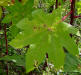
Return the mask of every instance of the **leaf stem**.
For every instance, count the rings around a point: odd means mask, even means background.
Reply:
[[[5,23],[4,25],[4,32],[6,45],[6,53],[8,56],[8,45],[7,34],[6,35],[7,31],[6,29],[7,25]]]

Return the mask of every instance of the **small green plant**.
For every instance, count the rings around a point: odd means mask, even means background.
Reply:
[[[64,9],[65,0],[45,0],[22,0],[21,2],[17,0],[13,0],[16,2],[10,4],[4,8],[6,13],[4,17],[1,22],[3,24],[7,24],[11,23],[11,26],[9,26],[9,33],[12,34],[7,36],[10,38],[8,45],[9,45],[15,49],[21,49],[27,47],[28,47],[28,50],[26,52],[26,56],[24,56],[25,59],[24,60],[22,63],[21,59],[23,57],[19,56],[14,55],[12,56],[6,56],[0,59],[0,60],[13,61],[13,59],[18,62],[15,63],[23,66],[24,66],[23,62],[26,64],[26,71],[27,73],[33,70],[39,66],[45,59],[46,58],[45,56],[47,55],[47,62],[49,62],[54,65],[54,67],[58,70],[64,67],[64,71],[67,72],[70,68],[72,72],[75,69],[80,62],[78,58],[75,56],[78,56],[79,53],[78,46],[76,43],[76,39],[72,36],[77,36],[79,32],[78,28],[75,28],[75,26],[72,26],[74,19],[76,17],[74,14],[75,11],[74,10],[75,8],[74,7],[75,1],[74,4],[71,1],[71,10],[67,15],[63,17],[62,14],[64,11],[66,7]],[[71,19],[70,24],[69,24],[63,21],[70,15],[71,15]],[[81,7],[80,6],[80,2],[77,2],[76,4],[78,8],[77,9],[79,14],[81,13],[80,11]],[[77,65],[72,65],[71,60]],[[2,15],[2,11],[1,11],[0,12],[0,16]],[[43,6],[40,7],[38,6],[39,4]],[[3,6],[4,5],[0,3],[1,6]],[[19,64],[19,60],[21,62],[20,64]],[[17,59],[20,57],[20,60]],[[53,7],[56,6],[57,8]],[[0,9],[1,10],[2,10],[1,7]],[[72,68],[74,66],[76,67]],[[68,59],[68,64],[67,62]],[[2,0],[1,2],[3,2]],[[73,9],[72,7],[73,5]],[[26,63],[25,61],[26,59]],[[73,66],[71,67],[69,66]],[[67,68],[68,66],[68,70]],[[38,3],[35,3],[36,2]]]

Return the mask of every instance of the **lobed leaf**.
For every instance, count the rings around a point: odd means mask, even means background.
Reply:
[[[22,32],[17,35],[15,39],[12,40],[9,44],[14,47],[17,48],[22,48],[28,45],[30,45],[30,47],[26,55],[26,71],[28,72],[34,69],[35,67],[36,61],[38,66],[43,60],[44,60],[46,52],[47,54],[48,52],[49,57],[49,61],[54,64],[56,68],[59,68],[64,65],[65,52],[63,48],[63,47],[67,49],[67,51],[73,55],[77,55],[78,53],[78,48],[73,37],[72,39],[69,34],[72,33],[76,34],[77,33],[77,29],[76,29],[68,24],[63,22],[60,22],[61,18],[61,9],[56,9],[58,10],[54,10],[50,15],[50,13],[46,13],[41,10],[37,10],[32,13],[32,20],[30,20],[27,18],[22,19],[16,26],[22,30]],[[73,30],[75,31],[72,31]]]

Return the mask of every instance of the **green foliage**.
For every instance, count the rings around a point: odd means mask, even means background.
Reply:
[[[59,3],[63,4],[63,0],[58,0]]]
[[[14,0],[16,1],[15,4],[10,6],[6,7],[6,10],[9,12],[5,17],[2,22],[3,23],[8,23],[12,21],[13,24],[15,24],[20,20],[25,17],[26,17],[30,16],[33,9],[33,6],[34,0],[28,1],[23,5],[22,6],[22,2],[21,4],[18,0]],[[30,8],[30,9],[29,10],[29,8]],[[24,13],[24,11],[25,11],[25,12]]]
[[[26,1],[26,3],[24,5],[17,0],[15,0],[15,4],[13,5],[7,6],[6,9],[8,12],[4,18],[2,22],[3,23],[7,23],[12,22],[12,26],[8,29],[10,29],[10,34],[11,32],[12,37],[15,37],[19,30],[16,26],[15,24],[19,21],[25,17],[30,17],[33,10],[34,10],[33,6],[34,2],[34,0],[28,1],[30,0]],[[25,12],[24,13],[24,11],[25,11]]]
[[[77,2],[76,1],[76,5],[78,13],[79,14],[81,14],[81,1]]]
[[[69,24],[62,22],[62,21],[61,17],[63,12],[63,8],[59,8],[55,10],[54,9],[52,13],[49,13],[44,10],[44,11],[41,9],[35,9],[34,6],[34,0],[23,0],[21,4],[18,0],[16,0],[15,4],[11,5],[6,7],[6,11],[8,11],[8,12],[4,18],[2,22],[3,23],[8,23],[12,22],[12,26],[10,26],[9,30],[12,35],[11,37],[13,37],[15,38],[11,40],[9,44],[10,45],[14,48],[14,49],[19,48],[17,49],[24,48],[29,45],[29,48],[26,54],[26,57],[23,58],[26,58],[26,72],[29,72],[33,70],[41,64],[45,58],[46,52],[48,55],[48,61],[52,63],[55,67],[55,68],[60,69],[63,65],[64,67],[64,63],[66,63],[64,68],[67,70],[64,71],[68,71],[68,69],[66,69],[67,65],[72,72],[76,67],[77,62],[77,58],[75,57],[78,53],[78,46],[76,45],[74,37],[71,37],[70,34],[75,34],[78,32],[77,28],[74,27]],[[16,63],[16,64],[20,66],[24,66],[25,61],[23,60],[22,56],[14,55],[12,56],[6,56],[0,59],[1,60],[12,61]],[[54,4],[55,0],[42,0],[45,5],[49,5],[46,7],[50,8],[50,6]],[[71,65],[74,67],[70,67],[71,63],[71,59],[75,64],[76,65]],[[64,52],[64,47],[69,53],[70,54],[66,54],[65,50]],[[59,3],[63,4],[63,0],[59,0]],[[73,59],[76,58],[76,60]],[[67,62],[68,59],[68,64]],[[0,13],[2,13],[1,11]],[[9,36],[11,35],[7,35]],[[66,57],[66,61],[65,59]]]
[[[78,67],[81,63],[79,59],[77,57],[70,54],[66,54],[66,56],[64,68],[64,72],[78,72]]]
[[[8,4],[12,1],[10,0],[0,0],[0,6],[8,6]]]
[[[63,22],[60,22],[61,16],[61,9],[57,9],[59,10],[54,10],[53,13],[49,14],[44,12],[41,10],[37,10],[33,12],[32,16],[32,20],[30,20],[27,18],[22,19],[16,26],[22,30],[22,32],[21,32],[17,35],[15,39],[13,39],[10,43],[10,45],[16,48],[22,48],[30,44],[30,47],[26,55],[26,66],[27,72],[28,72],[34,69],[35,68],[34,65],[37,61],[38,62],[37,66],[38,65],[44,60],[46,52],[47,54],[48,52],[49,57],[49,61],[53,63],[56,66],[54,67],[60,68],[62,65],[63,67],[65,55],[63,48],[64,46],[71,54],[75,55],[78,54],[78,50],[77,46],[74,41],[74,38],[71,38],[69,34],[72,33],[76,33],[77,31],[78,30],[74,28],[68,24]],[[74,32],[71,30],[75,30]],[[70,45],[69,43],[70,41]],[[29,59],[30,57],[30,61]]]
[[[0,6],[0,19],[2,16],[2,8]]]
[[[3,7],[8,6],[11,4],[11,0],[0,0],[0,18],[2,17],[2,7],[1,6],[5,6]]]
[[[5,56],[1,58],[0,59],[1,60],[10,62],[9,61],[15,62],[14,63],[18,66],[24,66],[25,68],[25,62],[24,64],[25,60],[25,56],[23,55],[14,55],[10,56],[8,55],[6,56]]]

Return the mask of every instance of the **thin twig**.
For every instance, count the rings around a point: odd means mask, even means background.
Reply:
[[[74,18],[81,18],[81,16],[74,16]]]
[[[7,29],[6,31],[7,26],[8,25],[4,24],[4,32],[6,45],[6,53],[8,56],[8,45],[7,34]]]
[[[7,33],[7,29],[6,31],[7,26],[8,25],[4,24],[4,32],[5,42],[6,46],[5,44],[6,48],[6,55],[8,55],[8,46]],[[5,17],[5,13],[3,12],[5,12],[5,8],[2,7],[3,14],[2,19]],[[7,63],[6,67],[7,65],[6,70],[7,75],[8,75],[8,63]]]

